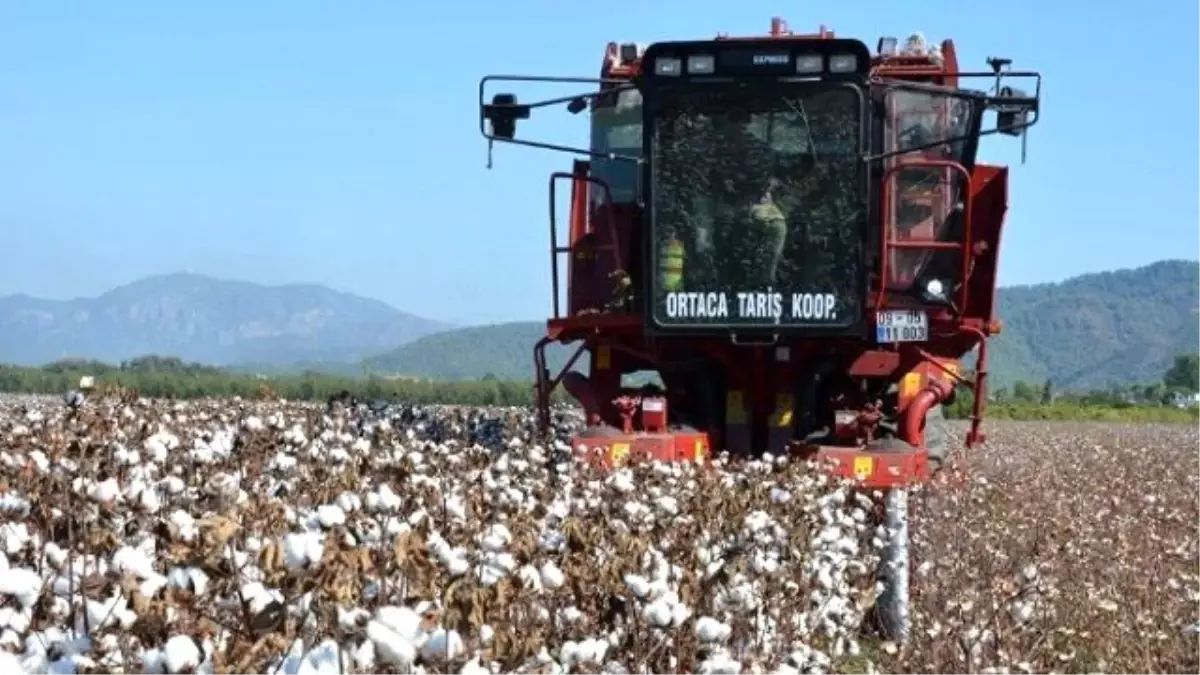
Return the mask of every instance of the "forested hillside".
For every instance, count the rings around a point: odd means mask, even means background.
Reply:
[[[440,379],[476,379],[490,374],[501,379],[533,379],[533,347],[545,334],[545,324],[541,322],[513,322],[466,328],[449,331],[435,339],[428,336],[366,362],[367,370],[376,373],[400,373]],[[550,347],[547,357],[551,368],[560,367],[570,356],[570,351],[563,347],[555,345]]]
[[[993,370],[1001,380],[1052,381],[1061,388],[1094,388],[1114,383],[1146,381],[1158,377],[1178,353],[1195,351],[1200,340],[1197,311],[1200,300],[1200,264],[1193,261],[1162,261],[1142,268],[1085,275],[1059,283],[1005,288],[999,292],[1000,315],[1006,330],[995,340]]]

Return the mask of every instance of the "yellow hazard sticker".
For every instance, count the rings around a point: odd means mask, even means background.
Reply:
[[[614,443],[611,448],[610,457],[613,465],[619,465],[624,463],[627,459],[630,453],[630,444],[626,443]]]
[[[595,368],[598,370],[605,370],[611,368],[611,347],[607,345],[602,345],[597,348],[595,355]]]
[[[869,456],[855,456],[853,464],[853,471],[855,478],[861,481],[867,479],[872,474],[873,468],[873,458]]]
[[[904,375],[901,381],[899,389],[899,398],[903,401],[911,398],[916,395],[922,383],[922,377],[920,373],[916,372],[911,372]]]
[[[787,428],[791,426],[792,422],[794,403],[792,394],[782,393],[777,396],[776,407],[776,411],[771,420],[772,426],[776,428]]]
[[[705,441],[697,439],[694,445],[694,458],[696,462],[702,461],[705,457],[706,452]]]
[[[727,393],[726,417],[726,424],[745,424],[747,420],[743,395],[741,391],[734,390]]]

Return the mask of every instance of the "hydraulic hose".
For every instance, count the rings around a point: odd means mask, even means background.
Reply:
[[[924,428],[924,421],[929,410],[949,398],[953,390],[952,385],[940,379],[936,379],[929,382],[913,399],[906,408],[902,420],[903,437],[906,442],[915,447],[919,447],[923,444]]]

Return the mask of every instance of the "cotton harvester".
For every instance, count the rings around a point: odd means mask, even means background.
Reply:
[[[996,133],[1022,137],[1039,116],[1040,74],[1009,70],[1010,59],[989,58],[987,71],[961,72],[952,40],[928,47],[921,35],[880,39],[874,52],[859,40],[839,38],[823,27],[815,34],[795,34],[776,18],[766,37],[607,45],[598,79],[490,75],[480,82],[481,131],[490,143],[500,141],[584,155],[550,180],[553,316],[534,352],[538,412],[543,429],[550,425],[550,394],[560,384],[582,405],[589,424],[572,445],[616,464],[639,456],[670,461],[704,459],[716,447],[734,454],[799,452],[825,462],[834,473],[885,493],[886,521],[898,534],[888,553],[879,623],[890,638],[904,640],[908,632],[907,488],[938,470],[948,449],[943,410],[961,386],[974,390],[967,446],[979,444],[987,371],[987,339],[1000,331],[994,300],[1000,239],[1008,198],[1008,168],[975,161],[981,137]],[[534,109],[558,105],[575,114],[591,109],[591,144],[583,148],[517,139],[514,130]],[[487,94],[496,81],[590,85],[594,91],[525,104],[512,93]],[[558,241],[555,189],[561,180],[570,186],[566,242]],[[545,347],[554,342],[579,345],[560,373],[550,374]],[[628,374],[656,371],[662,387],[626,387]],[[559,257],[566,255],[566,309],[559,310]],[[977,360],[970,375],[959,364],[972,353]],[[1032,94],[1006,83],[1029,81]],[[587,374],[573,369],[586,353]],[[961,86],[983,79],[986,91]]]

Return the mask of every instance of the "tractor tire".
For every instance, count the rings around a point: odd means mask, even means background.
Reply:
[[[928,451],[931,468],[935,471],[940,470],[945,464],[950,448],[950,434],[943,406],[938,404],[927,412],[925,420],[924,437],[925,446]]]

